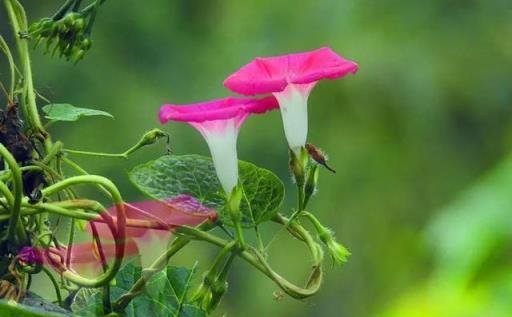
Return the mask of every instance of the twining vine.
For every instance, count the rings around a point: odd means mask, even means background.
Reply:
[[[218,247],[219,252],[195,288],[187,284],[188,293],[179,294],[179,305],[166,303],[175,316],[181,316],[181,312],[188,310],[188,316],[203,316],[216,308],[227,290],[229,272],[236,258],[242,259],[275,283],[283,292],[294,298],[301,299],[314,295],[321,287],[323,275],[324,245],[336,262],[343,263],[349,253],[307,208],[317,188],[319,167],[326,164],[324,155],[312,144],[290,149],[290,168],[297,187],[297,205],[288,217],[280,213],[285,188],[274,174],[245,162],[240,162],[239,185],[223,190],[215,175],[216,161],[194,156],[174,156],[167,147],[164,157],[148,165],[173,161],[178,167],[162,170],[170,179],[163,190],[146,184],[141,180],[163,179],[144,170],[145,165],[133,171],[130,179],[149,196],[154,204],[161,202],[183,213],[196,216],[199,210],[214,210],[215,216],[199,213],[202,221],[196,225],[172,222],[148,209],[126,203],[115,184],[103,176],[90,174],[72,159],[74,155],[97,156],[107,159],[125,159],[138,150],[162,140],[169,144],[169,134],[159,129],[153,129],[144,134],[138,142],[122,153],[101,153],[67,148],[61,141],[54,141],[47,127],[57,121],[75,121],[84,116],[106,115],[102,111],[75,107],[68,104],[50,104],[43,107],[38,106],[39,96],[34,85],[30,49],[40,47],[48,54],[76,63],[83,59],[92,46],[92,29],[106,1],[67,0],[50,16],[29,24],[24,8],[18,0],[1,0],[12,29],[12,46],[0,34],[0,47],[8,67],[9,82],[1,84],[6,106],[0,113],[0,155],[3,159],[3,169],[0,173],[0,297],[20,304],[30,291],[31,276],[42,272],[47,275],[56,292],[57,304],[66,310],[82,290],[89,289],[98,301],[82,305],[81,309],[98,314],[123,314],[133,301],[145,298],[156,300],[146,289],[147,284],[162,281],[172,284],[180,271],[169,266],[173,256],[196,240]],[[294,284],[273,269],[268,262],[267,247],[282,232],[287,232],[306,246],[311,260],[311,273],[303,285]],[[127,274],[122,267],[130,255],[130,228],[172,232],[172,238],[166,250],[148,267],[140,268],[130,285],[120,286],[113,282],[119,274]],[[85,277],[73,268],[73,255],[79,248],[75,241],[76,230],[84,230],[82,223],[90,225],[92,247],[101,265],[101,271],[96,277]],[[93,186],[107,198],[107,203],[78,195],[76,187],[84,184]],[[282,227],[266,243],[258,227],[269,221]],[[180,173],[198,173],[193,164],[207,168],[198,176],[204,182],[196,184],[185,183]],[[66,242],[60,241],[55,234],[60,223],[70,222]],[[180,194],[186,194],[184,200],[193,202],[193,210],[178,208]],[[250,228],[257,234],[257,246],[252,246],[244,237]],[[275,207],[262,207],[257,201],[274,198]],[[104,226],[113,238],[111,244],[102,237]],[[267,183],[266,188],[257,187],[254,174]],[[312,235],[303,225],[303,221],[309,223],[317,235]],[[143,216],[136,218],[128,216],[132,210]],[[203,197],[193,191],[198,185],[202,190]],[[44,124],[40,108],[47,115]],[[189,270],[188,281],[194,272]],[[138,180],[137,173],[145,173]]]

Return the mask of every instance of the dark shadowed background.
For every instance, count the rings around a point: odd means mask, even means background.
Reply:
[[[116,118],[87,118],[77,123],[55,123],[49,130],[69,148],[119,153],[133,144],[148,129],[159,126],[156,114],[161,103],[189,103],[231,95],[221,84],[227,75],[256,56],[283,54],[329,46],[344,57],[360,63],[360,73],[335,81],[323,81],[316,86],[309,99],[310,140],[326,151],[337,174],[322,171],[320,189],[310,208],[354,254],[343,268],[328,264],[325,283],[319,295],[302,302],[287,298],[277,301],[271,295],[277,287],[239,260],[230,277],[230,291],[216,315],[257,317],[262,316],[394,316],[510,316],[512,312],[512,161],[509,156],[512,139],[512,3],[508,0],[456,0],[408,1],[332,0],[298,1],[162,0],[144,1],[108,1],[101,10],[93,34],[93,48],[77,66],[43,54],[41,48],[32,53],[37,90],[53,102],[62,102],[109,111]],[[238,142],[239,157],[271,170],[283,178],[290,194],[287,207],[292,207],[294,189],[287,170],[287,151],[279,112],[250,118],[243,127]],[[143,197],[129,182],[125,173],[132,167],[164,154],[163,143],[136,153],[128,160],[76,157],[89,171],[109,177],[119,186],[128,201]],[[298,282],[308,269],[307,254],[291,239],[283,239],[272,248],[273,265]],[[172,148],[176,154],[195,153],[208,155],[206,144],[197,132],[185,124],[172,123],[162,128],[172,134]],[[200,268],[206,268],[216,249],[196,243],[175,261],[181,265],[199,260]],[[53,13],[62,1],[24,1],[31,21]],[[9,32],[3,8],[0,12],[1,34]],[[6,78],[7,69],[1,60],[0,79]],[[277,228],[269,226],[267,234]]]

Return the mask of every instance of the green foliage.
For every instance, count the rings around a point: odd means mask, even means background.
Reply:
[[[452,283],[465,285],[470,283],[480,271],[485,270],[485,264],[492,259],[494,253],[506,242],[512,240],[512,224],[510,220],[510,211],[512,207],[512,197],[510,189],[512,182],[512,159],[508,157],[477,182],[465,190],[456,200],[441,211],[439,216],[434,219],[428,229],[428,240],[435,252],[437,273],[451,279]]]
[[[40,308],[28,306],[17,304],[12,305],[3,300],[0,303],[0,316],[5,317],[63,317],[67,316],[59,313],[48,312]]]
[[[512,239],[512,225],[509,219],[512,206],[512,197],[510,193],[510,184],[512,184],[512,160],[509,156],[488,173],[461,193],[459,197],[442,209],[428,227],[426,238],[433,250],[434,270],[427,280],[412,291],[399,298],[384,316],[391,317],[437,316],[442,317],[465,316],[486,316],[501,317],[510,316],[512,305],[510,299],[512,295],[511,272],[506,260],[500,265],[500,258],[505,256],[500,249]],[[417,309],[421,306],[421,312]]]
[[[199,308],[189,302],[189,292],[196,269],[196,264],[191,269],[179,267],[169,266],[164,270],[153,275],[147,282],[144,291],[132,301],[126,308],[125,313],[126,317],[150,316],[155,317],[202,317],[206,314]],[[133,285],[142,275],[142,270],[136,258],[127,262],[116,276],[115,285],[111,287],[111,298],[113,302],[120,297],[124,293],[128,292]],[[76,295],[72,308],[75,313],[84,316],[95,316],[102,313],[102,291],[96,290],[91,294],[90,290],[83,289]]]
[[[108,117],[113,118],[113,116],[107,112],[93,109],[76,107],[70,104],[47,104],[42,109],[46,116],[45,116],[48,120],[59,121],[76,121],[83,117],[94,116],[104,116]]]
[[[164,156],[158,159],[134,168],[130,173],[130,180],[142,191],[153,198],[162,199],[183,194],[188,194],[196,198],[205,205],[218,211],[223,222],[231,224],[230,217],[226,209],[226,202],[212,162],[210,158],[197,155],[185,155],[181,156]],[[247,162],[239,161],[239,180],[244,192],[240,209],[242,214],[242,224],[247,227],[251,227],[268,220],[276,214],[284,199],[284,186],[280,179],[271,172]]]

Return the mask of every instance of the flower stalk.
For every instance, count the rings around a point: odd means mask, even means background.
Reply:
[[[301,214],[306,218],[312,223],[316,230],[320,239],[326,246],[332,258],[340,265],[347,262],[347,258],[352,254],[344,246],[337,242],[332,231],[322,225],[318,219],[312,214],[306,211]]]
[[[227,199],[227,208],[234,226],[235,228],[236,238],[238,242],[238,247],[243,250],[246,246],[245,245],[245,240],[243,230],[241,223],[241,214],[240,207],[241,201],[243,197],[243,191],[242,186],[238,185],[233,188],[233,190]]]

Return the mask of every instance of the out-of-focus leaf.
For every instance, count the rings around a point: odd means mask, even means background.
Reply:
[[[165,156],[134,168],[130,173],[130,179],[140,190],[153,198],[162,199],[173,197],[183,194],[187,194],[193,196],[206,206],[218,210],[222,220],[229,225],[231,221],[225,207],[225,201],[221,187],[216,175],[212,160],[209,158],[197,155],[184,155],[182,156]],[[247,198],[242,201],[241,209],[242,215],[242,224],[247,227],[251,227],[268,220],[276,214],[284,198],[284,186],[280,179],[271,172],[247,162],[239,161],[239,179]]]
[[[70,104],[47,104],[42,109],[46,116],[45,116],[48,120],[59,121],[76,121],[82,117],[93,116],[106,116],[112,118],[114,117],[112,115],[104,111],[92,109],[76,107]]]
[[[67,315],[53,312],[49,312],[44,309],[44,306],[38,307],[33,307],[15,303],[11,304],[4,300],[0,300],[0,316],[3,317],[65,317],[71,315]]]
[[[190,269],[186,268],[169,266],[167,269],[157,273],[149,279],[143,292],[129,303],[124,312],[126,317],[150,316],[155,317],[202,317],[206,315],[200,308],[189,302],[188,294],[190,289],[192,280],[196,269],[196,264]],[[115,286],[111,287],[111,296],[113,302],[127,292],[141,276],[142,271],[137,259],[132,259],[123,266],[116,276]],[[83,316],[94,316],[101,313],[102,305],[101,292],[97,292],[90,296],[85,305],[72,305],[73,311]],[[88,291],[84,290],[80,290],[76,296],[74,302],[85,297],[79,293]]]
[[[454,282],[463,283],[469,282],[481,265],[495,248],[499,247],[501,242],[512,237],[512,219],[510,215],[512,208],[512,159],[508,158],[473,185],[466,190],[452,203],[442,210],[437,218],[432,222],[427,232],[427,238],[433,249],[438,262],[437,267],[438,273],[450,279]]]

